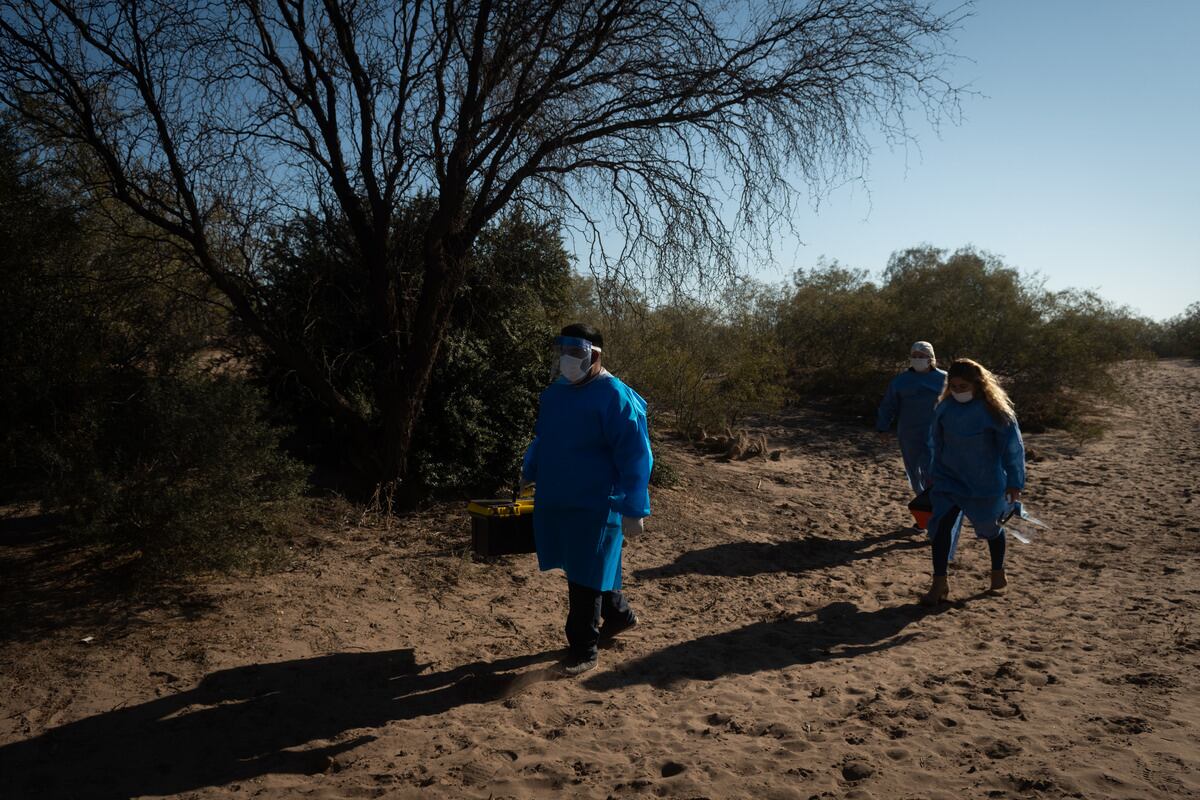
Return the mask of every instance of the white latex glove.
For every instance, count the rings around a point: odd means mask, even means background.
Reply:
[[[642,518],[628,517],[622,517],[622,530],[624,538],[636,538],[644,533],[644,523]]]

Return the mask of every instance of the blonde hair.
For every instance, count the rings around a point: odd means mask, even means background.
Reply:
[[[977,362],[970,359],[962,358],[953,361],[948,370],[947,379],[940,401],[948,398],[951,394],[949,386],[950,379],[957,378],[971,382],[978,390],[993,417],[1001,422],[1016,422],[1016,414],[1011,400],[994,374]]]

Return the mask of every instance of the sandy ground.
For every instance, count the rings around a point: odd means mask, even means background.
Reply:
[[[1054,529],[1032,545],[1009,543],[1010,593],[1001,599],[984,595],[988,565],[984,543],[965,538],[951,576],[953,603],[928,611],[914,603],[928,581],[928,544],[907,528],[906,492],[895,444],[807,413],[766,423],[772,445],[789,448],[783,460],[722,463],[679,444],[663,443],[657,455],[680,472],[680,486],[655,492],[646,535],[626,548],[626,589],[644,624],[603,652],[599,668],[578,679],[555,678],[566,599],[562,575],[538,573],[532,555],[482,563],[465,554],[467,522],[457,509],[436,509],[389,527],[347,508],[327,507],[328,525],[299,537],[290,568],[277,574],[220,581],[163,603],[123,600],[30,518],[11,516],[0,525],[0,796],[11,798],[171,796],[203,798],[611,797],[752,798],[1179,798],[1200,796],[1200,502],[1200,365],[1164,361],[1138,380],[1137,407],[1116,409],[1114,427],[1101,441],[1081,445],[1062,434],[1031,435],[1029,507]]]

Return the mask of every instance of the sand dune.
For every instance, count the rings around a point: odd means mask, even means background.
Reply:
[[[663,442],[657,454],[680,472],[680,486],[654,492],[655,515],[625,553],[626,589],[645,624],[601,653],[600,668],[574,681],[554,677],[566,599],[562,576],[538,573],[531,555],[483,563],[463,555],[467,526],[455,509],[434,509],[390,528],[351,512],[302,538],[288,572],[221,582],[167,604],[129,602],[106,593],[83,566],[64,570],[57,542],[38,533],[36,520],[9,518],[0,529],[4,625],[0,659],[0,793],[3,797],[362,797],[1145,798],[1200,797],[1200,507],[1200,365],[1168,361],[1137,374],[1133,405],[1113,409],[1113,429],[1100,441],[1081,445],[1062,433],[1031,435],[1029,507],[1053,529],[1030,545],[1009,543],[1010,592],[986,597],[988,560],[983,543],[965,538],[951,573],[952,603],[931,610],[915,605],[929,573],[927,541],[907,528],[907,492],[895,446],[811,413],[762,421],[772,446],[788,448],[784,459],[723,463],[678,443]]]

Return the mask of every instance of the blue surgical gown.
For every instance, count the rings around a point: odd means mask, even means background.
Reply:
[[[905,468],[912,490],[919,495],[928,485],[933,456],[931,438],[931,430],[935,407],[945,384],[946,372],[937,368],[921,373],[911,368],[892,379],[878,411],[876,426],[880,432],[888,431],[895,420],[897,424],[897,434]]]
[[[1024,446],[1018,423],[1014,420],[999,421],[991,414],[985,402],[977,397],[965,404],[948,398],[936,407],[932,432],[933,456],[931,501],[934,509],[927,529],[931,537],[936,535],[943,518],[957,506],[962,513],[954,524],[951,554],[956,547],[963,514],[971,521],[977,537],[987,539],[998,536],[1002,529],[996,522],[1008,509],[1006,489],[1024,489],[1026,479]]]
[[[621,587],[622,517],[644,518],[650,514],[648,483],[652,465],[645,401],[615,376],[606,373],[582,385],[574,385],[561,378],[541,393],[534,439],[526,452],[523,465],[523,479],[536,482],[534,517],[535,540],[540,570],[563,569],[569,581],[607,592]]]

